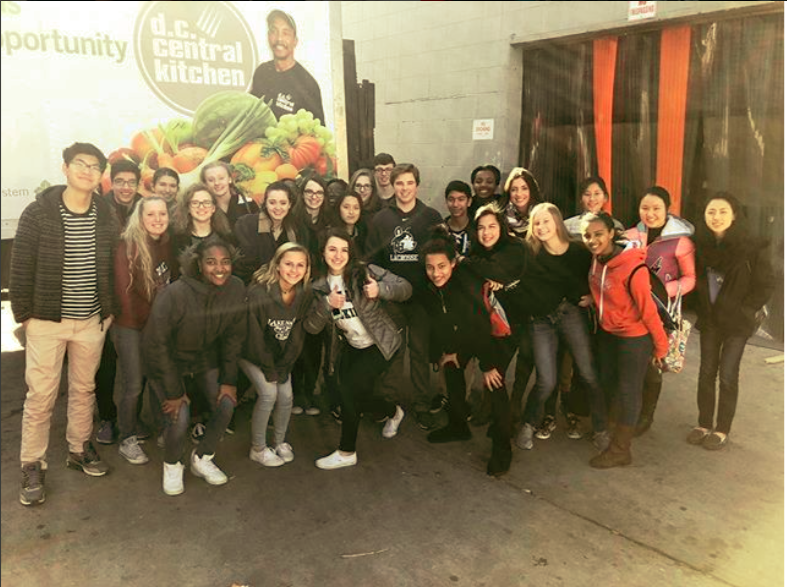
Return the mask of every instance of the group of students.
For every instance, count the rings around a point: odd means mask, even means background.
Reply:
[[[295,182],[272,182],[259,205],[234,190],[230,165],[219,162],[202,168],[201,181],[179,192],[177,172],[159,169],[150,198],[136,194],[140,170],[128,161],[111,165],[112,191],[102,197],[94,194],[107,159],[91,144],[77,143],[63,152],[67,185],[46,190],[22,215],[12,257],[11,300],[15,318],[27,327],[27,394],[23,419],[21,503],[43,503],[49,423],[64,352],[69,352],[69,392],[68,465],[96,477],[108,472],[91,441],[93,396],[97,397],[101,423],[95,440],[106,445],[118,441],[120,454],[133,465],[149,462],[141,445],[140,398],[145,384],[150,391],[154,430],[164,451],[163,489],[169,496],[183,493],[185,461],[195,475],[216,486],[228,481],[213,459],[221,436],[230,430],[244,375],[257,396],[252,415],[250,460],[273,468],[295,459],[287,434],[291,413],[320,414],[313,397],[321,367],[329,406],[342,427],[337,450],[315,462],[326,471],[357,464],[357,432],[362,413],[384,422],[382,437],[394,438],[408,408],[429,429],[429,363],[443,370],[449,424],[427,434],[434,444],[471,438],[465,369],[477,358],[491,415],[488,474],[498,476],[510,470],[513,445],[532,450],[534,436],[547,439],[555,428],[558,395],[571,438],[581,438],[580,417],[590,415],[596,469],[630,464],[632,438],[650,428],[661,387],[662,361],[667,352],[667,336],[651,293],[651,275],[658,278],[671,298],[697,290],[701,356],[698,390],[699,421],[686,440],[712,450],[726,446],[737,400],[738,372],[745,344],[774,286],[767,244],[746,232],[741,205],[733,195],[719,192],[708,201],[699,230],[670,212],[670,194],[660,186],[647,189],[639,204],[641,222],[627,231],[603,210],[610,197],[603,179],[591,176],[579,186],[580,215],[564,220],[558,207],[544,200],[534,175],[520,166],[511,171],[499,194],[500,171],[492,165],[479,166],[471,173],[471,185],[456,179],[445,189],[446,219],[418,198],[419,170],[412,164],[396,165],[391,155],[377,155],[373,169],[358,169],[347,183],[310,174]],[[94,320],[90,354],[81,361],[70,331],[43,352],[44,321],[79,327]],[[405,342],[410,352],[411,398],[402,394]],[[185,447],[194,416],[201,420],[195,448],[187,456]],[[514,386],[509,395],[504,376],[513,357],[517,356]],[[70,268],[69,256],[92,256],[86,267]],[[122,376],[114,406],[114,355]],[[66,261],[58,272],[41,258]],[[521,407],[533,370],[536,383]],[[65,255],[54,257],[42,244]]]

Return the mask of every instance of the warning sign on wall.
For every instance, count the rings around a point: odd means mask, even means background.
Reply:
[[[629,1],[628,21],[642,20],[656,17],[656,1]]]

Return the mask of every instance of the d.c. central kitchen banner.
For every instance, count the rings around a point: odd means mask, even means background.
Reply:
[[[238,184],[257,199],[271,181],[294,176],[310,167],[327,176],[337,173],[335,124],[344,120],[340,55],[331,55],[341,48],[341,27],[336,23],[332,41],[331,3],[325,2],[2,2],[2,68],[2,177],[3,238],[12,236],[18,216],[42,185],[62,183],[62,149],[75,141],[93,142],[113,161],[124,158],[140,163],[144,194],[157,167],[172,167],[181,174],[181,187],[196,181],[201,166],[217,158],[234,163]]]

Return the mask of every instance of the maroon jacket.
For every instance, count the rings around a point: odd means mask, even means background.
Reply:
[[[147,322],[151,309],[153,299],[148,299],[143,283],[141,270],[138,263],[133,263],[133,269],[129,271],[129,262],[127,258],[127,245],[125,241],[121,241],[116,251],[114,268],[115,274],[115,293],[119,303],[120,311],[116,318],[114,323],[119,326],[136,330],[142,330]],[[169,235],[165,233],[159,240],[148,239],[148,245],[152,255],[156,286],[154,296],[176,277],[175,272],[175,257]]]

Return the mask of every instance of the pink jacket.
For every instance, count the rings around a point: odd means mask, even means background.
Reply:
[[[659,236],[649,245],[647,245],[647,227],[641,222],[624,233],[626,237],[634,247],[645,249],[646,253],[646,258],[645,262],[652,271],[656,273],[664,284],[671,299],[678,295],[678,287],[684,296],[694,289],[696,284],[695,263],[695,247],[690,237],[695,232],[692,224],[686,220],[668,214],[667,221]]]

